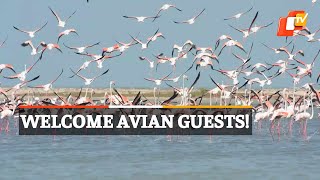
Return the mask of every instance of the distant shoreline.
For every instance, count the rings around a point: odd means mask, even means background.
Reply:
[[[115,88],[123,95],[129,97],[133,97],[140,92],[141,93],[145,96],[148,97],[153,97],[154,95],[154,89],[146,88]],[[19,90],[18,90],[16,94],[19,95],[29,94],[30,96],[34,95],[35,96],[55,96],[55,95],[52,90],[45,92],[44,90],[35,88],[23,88]],[[75,96],[79,94],[81,88],[54,88],[53,90],[60,95],[64,95],[66,96],[70,94],[73,96]],[[92,89],[93,89],[93,96],[97,98],[102,97],[104,97],[105,93],[109,94],[110,91],[109,88],[90,88],[88,90],[88,96],[91,96]],[[210,90],[211,89],[202,88],[199,88],[192,90],[191,95],[192,93],[192,97],[195,97],[200,96]],[[161,88],[160,91],[160,97],[168,97],[172,96],[173,92],[173,89],[169,88]],[[263,89],[263,93],[269,95],[269,94],[273,94],[278,91],[281,91],[285,88],[277,88],[273,89],[271,88],[269,89]],[[305,91],[301,90],[302,89],[297,89],[295,94],[300,96],[304,94]],[[293,95],[293,89],[286,88],[288,89],[287,94]],[[245,93],[245,90],[241,89],[243,90],[239,90],[237,94],[241,95]],[[82,95],[84,95],[86,91],[86,88],[82,88]],[[10,95],[12,91],[8,91],[6,95]],[[252,89],[257,92],[261,89]],[[3,88],[3,90],[7,90],[10,88]],[[206,97],[209,97],[209,94],[207,94]],[[220,96],[220,93],[218,93],[218,96]],[[114,90],[112,93],[115,94]],[[158,93],[155,94],[158,96]],[[248,90],[247,93],[248,95]]]

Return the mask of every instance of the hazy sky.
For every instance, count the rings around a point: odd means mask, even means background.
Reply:
[[[41,26],[48,21],[48,25],[32,39],[34,45],[44,41],[48,43],[56,42],[58,34],[65,29],[74,28],[78,31],[79,36],[71,35],[63,37],[60,41],[63,54],[56,51],[47,52],[44,57],[27,76],[27,80],[40,74],[40,79],[29,85],[36,85],[46,83],[55,78],[63,67],[64,71],[62,78],[58,80],[54,87],[79,87],[84,85],[83,81],[79,77],[68,78],[72,73],[69,68],[77,70],[87,58],[78,55],[63,46],[63,42],[71,46],[78,46],[101,42],[100,46],[88,50],[88,52],[96,54],[101,53],[102,48],[111,46],[115,44],[115,40],[127,42],[131,40],[129,34],[135,36],[140,32],[139,39],[145,39],[150,36],[159,28],[166,38],[152,42],[147,50],[142,51],[140,46],[135,46],[129,49],[120,57],[105,61],[103,69],[98,69],[95,62],[89,68],[79,73],[87,77],[92,77],[110,68],[109,73],[91,84],[95,87],[106,87],[112,79],[118,87],[153,87],[154,84],[143,79],[145,77],[163,77],[171,71],[171,66],[167,64],[161,64],[157,73],[149,71],[148,63],[139,60],[138,56],[145,56],[155,60],[152,54],[164,53],[165,55],[170,56],[173,44],[181,45],[190,38],[198,47],[214,46],[216,39],[223,34],[229,34],[235,39],[243,43],[247,50],[254,40],[254,49],[252,55],[252,63],[265,62],[271,63],[287,57],[285,54],[277,55],[260,44],[263,42],[274,47],[282,47],[285,43],[285,39],[276,36],[278,21],[279,17],[286,16],[289,10],[304,10],[309,13],[308,26],[312,32],[320,27],[320,4],[311,7],[311,0],[270,0],[266,1],[240,0],[225,0],[221,1],[205,0],[194,1],[188,0],[165,1],[135,0],[108,1],[102,0],[90,0],[89,4],[84,0],[3,0],[0,7],[1,17],[1,27],[0,38],[1,42],[8,34],[8,41],[0,50],[1,63],[8,63],[13,64],[17,72],[22,72],[25,64],[30,65],[38,59],[30,55],[30,48],[24,48],[19,44],[30,39],[28,35],[14,30],[12,25],[27,30],[32,30]],[[257,11],[259,11],[259,16],[256,22],[257,25],[266,25],[274,20],[274,24],[243,41],[242,34],[230,28],[228,24],[241,28],[248,28],[251,21]],[[153,23],[147,20],[144,24],[121,17],[124,15],[135,16],[154,16],[160,7],[166,3],[175,4],[182,12],[172,9],[162,12],[162,16]],[[299,37],[295,44],[297,49],[304,49],[306,56],[301,59],[310,63],[320,47],[319,42],[313,43],[307,43],[303,37]],[[232,83],[227,78],[207,68],[201,70],[201,77],[197,87],[214,87],[209,78],[209,74],[219,82]],[[215,67],[230,70],[240,65],[240,61],[231,56],[231,51],[227,50],[219,57],[220,65],[215,63]],[[64,29],[57,26],[57,21],[48,8],[48,5],[53,9],[64,19],[70,15],[73,11],[77,10],[76,14],[71,18]],[[278,78],[273,82],[272,87],[292,86],[292,79],[287,74]],[[174,24],[173,20],[179,21],[188,19],[200,12],[204,7],[206,10],[193,25],[182,25]],[[181,60],[177,64],[177,75],[189,67],[194,59],[190,58]],[[222,19],[246,10],[253,6],[253,10],[238,20],[225,21]],[[3,87],[17,84],[20,80],[9,80],[1,77],[0,81]],[[193,68],[188,74],[190,85],[198,72]],[[315,82],[316,76],[319,72],[320,61],[317,61],[312,81]],[[243,52],[233,49],[234,53],[245,56]],[[1,75],[12,75],[10,71],[6,70]],[[301,84],[310,80],[308,77]],[[243,83],[242,77],[238,79]]]

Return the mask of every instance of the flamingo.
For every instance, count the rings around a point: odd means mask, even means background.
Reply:
[[[28,83],[34,81],[40,77],[41,76],[38,76],[30,80],[24,81],[21,82],[17,84],[11,88],[6,91],[7,92],[12,91],[10,90],[14,90],[13,95],[17,92],[15,91],[17,91],[23,87]]]
[[[195,21],[205,10],[204,8],[202,11],[192,18],[188,20],[179,22],[177,21],[173,21],[174,23],[179,24],[190,24],[190,25],[195,23]]]
[[[4,76],[4,78],[11,79],[19,79],[21,81],[25,81],[27,73],[29,73],[33,68],[39,61],[41,59],[38,59],[33,65],[28,68],[25,67],[25,70],[20,73],[10,76]]]
[[[46,92],[47,92],[51,89],[52,89],[54,83],[59,79],[63,72],[63,68],[61,72],[61,73],[53,80],[47,84],[30,87],[33,88],[40,88],[44,90]]]
[[[301,122],[302,126],[302,133],[305,139],[307,138],[307,124],[308,120],[309,120],[313,119],[314,113],[314,106],[312,100],[312,96],[310,96],[311,110],[311,114],[305,110],[303,111],[305,112],[297,113],[295,116],[295,121]],[[304,100],[304,104],[306,101],[307,100]]]
[[[244,49],[243,45],[240,43],[234,40],[230,40],[225,43],[224,44],[219,53],[218,55],[219,57],[225,47],[230,47],[235,46],[240,49],[246,53],[246,51]]]
[[[224,35],[221,35],[218,39],[215,44],[215,49],[213,50],[216,50],[218,48],[221,41],[224,40],[229,39],[227,40],[232,40],[232,37],[228,35],[222,34]]]
[[[61,20],[61,19],[56,12],[51,9],[51,7],[49,7],[49,8],[52,13],[56,18],[58,22],[58,26],[64,28],[67,22],[76,12],[75,10],[65,21]]]
[[[26,47],[26,46],[30,46],[31,50],[32,50],[31,53],[32,56],[36,55],[38,53],[37,50],[40,45],[40,44],[36,47],[38,48],[35,48],[31,40],[27,40],[29,41],[25,41],[25,42],[21,44],[21,46]]]
[[[76,30],[74,29],[69,29],[65,30],[59,34],[58,38],[57,43],[59,43],[60,38],[66,35],[70,35],[68,34],[73,33],[79,36]]]
[[[307,29],[302,29],[307,32],[307,34],[301,33],[301,31],[298,32],[298,35],[304,36],[309,39],[306,41],[309,42],[316,42],[320,40],[318,38],[317,40],[314,36],[320,31],[320,28],[317,30],[313,33],[312,33]]]
[[[5,44],[8,38],[8,35],[3,42],[2,40],[2,43],[0,44],[0,48]]]
[[[86,49],[89,48],[96,46],[100,44],[100,42],[98,42],[90,45],[78,47],[73,47],[67,46],[67,45],[63,43],[65,47],[67,47],[69,49],[73,50],[77,50],[78,53],[82,53],[85,52]]]
[[[141,48],[142,50],[147,49],[150,42],[152,42],[152,39],[156,36],[157,32],[158,34],[159,28],[150,39],[149,37],[149,40],[145,43],[144,43],[138,39],[133,37],[133,36],[130,35],[130,37],[138,43],[141,44]]]
[[[40,59],[42,59],[44,53],[48,48],[48,50],[57,49],[61,54],[62,52],[59,45],[58,44],[54,44],[52,43],[46,44],[46,43],[42,41],[40,44],[43,48],[41,51]]]
[[[154,61],[152,61],[145,57],[141,57],[140,55],[139,59],[142,61],[148,61],[149,62],[149,66],[151,69],[154,68]]]
[[[156,17],[159,16],[160,12],[165,11],[171,8],[173,8],[181,12],[182,10],[178,8],[174,5],[170,4],[164,4],[159,10],[156,15]],[[154,18],[153,23],[155,20]]]
[[[5,131],[8,132],[9,132],[9,118],[13,116],[14,116],[15,112],[16,114],[16,109],[18,108],[19,104],[15,105],[14,104],[12,108],[12,105],[8,106],[0,106],[1,111],[0,114],[0,119],[2,120],[6,120],[7,124],[6,122]],[[0,131],[2,128],[3,127],[0,127]]]
[[[264,43],[262,43],[262,45],[269,49],[274,51],[275,54],[279,54],[281,52],[280,48],[276,48],[271,47],[267,45]],[[285,48],[286,47],[293,42],[291,41],[288,45],[281,47],[281,48]]]
[[[236,19],[238,19],[244,15],[250,12],[253,8],[253,5],[251,8],[244,12],[238,13],[228,18],[223,19],[225,20]]]
[[[146,19],[155,19],[153,21],[161,16],[153,16],[155,17],[151,16],[123,16],[123,17],[128,19],[132,19],[137,20],[135,21],[142,23],[143,21],[144,23]]]
[[[249,36],[252,32],[252,30],[251,29],[256,20],[258,16],[259,12],[256,12],[256,13],[252,21],[251,22],[251,23],[248,29],[242,29],[244,30],[233,27],[235,26],[229,25],[229,26],[235,30],[239,31],[239,32],[243,33],[243,38],[245,38],[249,37]]]
[[[256,26],[256,25],[252,27],[251,28],[251,34],[257,33],[258,31],[264,28],[268,27],[274,23],[272,22],[266,25],[258,26]]]
[[[157,86],[160,86],[162,82],[162,81],[166,81],[168,77],[172,74],[172,72],[166,76],[163,77],[159,79],[145,78],[144,79],[148,81],[154,82]]]
[[[86,86],[90,85],[93,81],[102,76],[108,73],[109,69],[104,72],[101,74],[92,78],[87,78],[83,76],[81,76],[81,75],[76,73],[70,68],[71,71],[77,76],[84,80],[84,82]]]
[[[17,72],[15,71],[13,65],[9,64],[0,64],[0,73],[5,69],[9,69],[15,73]]]
[[[30,38],[36,37],[35,36],[35,34],[41,30],[46,26],[48,22],[46,22],[43,26],[33,31],[28,31],[22,30],[14,26],[13,25],[14,29],[15,29],[21,32],[28,34]]]

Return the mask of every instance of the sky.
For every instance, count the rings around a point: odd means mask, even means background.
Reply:
[[[110,81],[115,81],[117,87],[135,88],[139,87],[148,88],[153,88],[154,84],[143,78],[159,78],[167,75],[173,70],[169,64],[161,64],[157,72],[150,70],[147,62],[139,60],[138,56],[144,56],[154,60],[153,54],[163,53],[169,57],[174,44],[182,45],[186,40],[190,40],[199,47],[214,47],[215,42],[220,35],[225,34],[231,35],[235,39],[244,44],[245,49],[249,49],[254,41],[251,63],[265,62],[272,63],[280,59],[287,59],[285,54],[276,55],[270,50],[265,48],[261,43],[265,43],[273,47],[280,47],[286,44],[285,38],[276,36],[278,19],[287,15],[289,10],[304,10],[309,13],[308,27],[312,32],[320,27],[320,18],[319,14],[320,4],[312,5],[311,0],[270,0],[266,1],[240,0],[226,0],[222,1],[202,0],[197,1],[185,0],[168,0],[164,1],[136,0],[107,1],[103,0],[92,0],[88,3],[84,0],[34,0],[30,1],[14,0],[3,0],[0,7],[1,21],[0,42],[8,36],[7,42],[0,50],[0,63],[12,64],[17,72],[23,71],[25,65],[30,66],[37,60],[38,56],[30,56],[31,49],[20,46],[22,42],[30,39],[28,35],[17,31],[12,26],[27,30],[33,30],[48,22],[47,26],[32,38],[33,44],[38,44],[42,41],[49,43],[55,43],[59,33],[66,29],[75,28],[80,36],[72,35],[62,37],[59,43],[63,52],[54,51],[46,52],[43,58],[27,76],[27,80],[40,75],[38,80],[30,83],[31,86],[48,83],[64,70],[62,77],[55,83],[53,87],[81,87],[85,84],[79,77],[67,78],[72,75],[70,68],[76,71],[88,58],[76,54],[71,50],[64,47],[62,43],[72,46],[80,46],[101,42],[99,46],[89,49],[88,53],[99,54],[103,47],[110,47],[118,41],[127,42],[131,41],[129,34],[133,36],[139,35],[139,39],[145,39],[151,36],[158,29],[166,38],[152,42],[147,50],[141,50],[141,46],[134,46],[127,50],[122,56],[105,61],[102,69],[98,69],[95,63],[79,74],[87,77],[92,77],[110,69],[109,73],[93,82],[91,86],[101,88],[108,87]],[[218,82],[226,84],[232,84],[230,80],[209,68],[202,68],[200,79],[196,87],[211,88],[215,87],[210,80],[209,74]],[[295,42],[296,49],[303,49],[306,57],[299,57],[304,61],[311,62],[320,47],[319,42],[309,44],[304,37],[299,37]],[[181,12],[171,9],[162,13],[160,18],[153,22],[147,20],[144,24],[132,20],[123,18],[122,15],[135,16],[154,16],[160,7],[166,3],[173,4],[182,10]],[[255,25],[265,25],[273,21],[273,24],[244,40],[241,33],[230,28],[229,24],[242,29],[247,28],[258,10],[259,15]],[[214,63],[215,69],[233,70],[242,63],[233,57],[230,50],[226,50],[219,58],[220,64]],[[274,80],[270,88],[291,87],[293,83],[291,77],[285,74]],[[56,19],[50,11],[49,6],[54,10],[64,19],[77,10],[76,14],[69,20],[65,28],[58,27]],[[178,75],[185,71],[191,64],[194,59],[190,55],[188,59],[178,60],[176,72],[172,75]],[[206,10],[193,25],[179,24],[174,24],[173,21],[180,21],[189,19],[205,8]],[[223,21],[224,18],[247,10],[253,6],[253,10],[238,20]],[[302,85],[307,82],[315,82],[319,71],[320,60],[316,62],[312,79],[306,78],[299,84]],[[10,80],[0,77],[1,87],[9,87],[19,83],[19,80]],[[186,85],[191,84],[198,72],[193,68],[187,75],[189,79]],[[5,76],[12,75],[12,71],[4,70],[1,75]],[[237,49],[231,51],[244,57],[246,55]],[[241,84],[246,80],[239,78]],[[172,85],[181,86],[181,82]],[[166,88],[166,84],[161,86]]]

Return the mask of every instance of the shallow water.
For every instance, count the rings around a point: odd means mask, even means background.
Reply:
[[[308,141],[303,140],[299,132],[299,123],[294,124],[294,132],[292,136],[282,135],[280,140],[273,141],[268,130],[269,122],[264,123],[261,131],[255,128],[253,136],[213,136],[211,140],[209,136],[174,136],[170,142],[166,136],[55,136],[19,136],[15,127],[7,134],[1,131],[0,140],[0,179],[43,179],[43,175],[51,179],[166,179],[207,179],[211,178],[240,179],[256,178],[263,179],[319,179],[320,151],[320,136],[318,132],[320,125],[318,118],[308,122]],[[283,122],[283,133],[287,131],[286,122]]]

